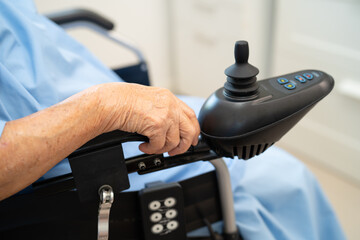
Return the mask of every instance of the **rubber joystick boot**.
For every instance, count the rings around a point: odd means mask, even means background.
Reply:
[[[258,93],[258,85],[256,75],[260,72],[257,68],[252,65],[248,63],[249,51],[249,47],[247,41],[236,41],[235,46],[234,53],[236,62],[225,70],[225,75],[227,75],[227,81],[224,85],[224,96],[230,100],[240,101],[244,101],[251,100],[257,97]]]

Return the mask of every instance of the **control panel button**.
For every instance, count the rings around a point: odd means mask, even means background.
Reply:
[[[165,214],[166,218],[171,219],[176,217],[177,215],[177,211],[175,209],[172,209],[168,210]]]
[[[150,220],[153,222],[157,222],[161,220],[162,218],[162,214],[158,212],[155,213],[154,213],[150,216]]]
[[[284,85],[285,88],[290,90],[295,89],[296,85],[292,83],[289,83]]]
[[[279,78],[277,79],[278,83],[283,84],[289,83],[289,80],[285,78]]]
[[[171,221],[167,223],[166,227],[170,230],[174,230],[178,227],[179,223],[178,222],[174,220],[175,221]]]
[[[303,77],[299,75],[295,76],[295,79],[300,82],[303,83],[307,82],[305,81],[307,80]]]
[[[314,78],[313,74],[309,73],[304,73],[303,75],[306,79],[311,80]]]
[[[162,232],[164,228],[163,225],[159,224],[155,224],[151,229],[152,233],[157,234],[161,233]]]
[[[170,198],[166,198],[164,202],[164,205],[167,207],[173,207],[176,203],[176,199],[172,197],[168,197]]]
[[[153,201],[151,202],[150,202],[149,206],[148,206],[150,210],[154,211],[155,210],[159,209],[161,207],[161,203],[158,201]]]

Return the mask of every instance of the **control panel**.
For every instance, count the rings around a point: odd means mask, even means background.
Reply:
[[[146,184],[146,188],[139,192],[140,201],[143,223],[144,235],[144,239],[149,240],[158,239],[169,240],[167,239],[175,240],[180,239],[178,240],[186,239],[186,234],[184,214],[184,206],[182,188],[178,183],[170,183],[157,182]]]
[[[296,92],[320,82],[322,74],[320,71],[310,70],[304,70],[306,71],[302,71],[291,74],[289,74],[278,77],[271,81],[274,84],[272,84],[276,89],[281,90],[286,94],[288,93],[291,94],[291,92]]]
[[[260,71],[248,62],[249,52],[248,42],[244,41],[236,41],[234,51],[235,63],[225,70],[226,80],[224,87],[217,90],[206,100],[199,114],[199,120],[202,137],[213,150],[220,156],[237,157],[246,160],[262,153],[281,138],[287,132],[318,102],[328,94],[334,88],[334,81],[332,77],[324,72],[317,70],[305,70],[258,81],[256,76]]]

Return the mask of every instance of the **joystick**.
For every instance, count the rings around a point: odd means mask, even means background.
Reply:
[[[246,160],[260,154],[276,142],[298,122],[313,106],[330,92],[334,85],[334,79],[326,73],[316,70],[305,70],[259,81],[255,77],[260,72],[257,68],[248,63],[249,51],[248,42],[239,40],[235,44],[235,63],[225,70],[227,77],[224,87],[219,89],[208,98],[202,107],[198,118],[200,125],[202,138],[219,156],[236,157]]]
[[[254,99],[258,94],[258,85],[256,75],[260,72],[257,68],[252,65],[248,63],[249,51],[249,47],[247,41],[236,41],[235,46],[234,53],[236,62],[225,70],[225,74],[227,75],[227,81],[224,85],[224,94],[227,98],[238,101],[244,101]]]

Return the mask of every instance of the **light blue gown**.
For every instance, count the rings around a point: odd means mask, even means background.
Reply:
[[[34,4],[30,1],[1,0],[0,5],[0,135],[6,122],[23,117],[59,102],[72,95],[95,84],[118,81],[122,81],[91,54],[88,50],[71,38],[61,29],[37,13]],[[230,171],[234,196],[237,223],[244,239],[345,239],[343,232],[333,211],[313,175],[295,158],[278,148],[272,147],[263,154],[248,161],[225,159]],[[145,183],[158,180],[173,181],[184,179],[212,170],[212,166],[206,162],[199,162],[142,176],[135,174],[130,174],[131,190],[141,189]],[[70,171],[68,163],[65,159],[42,178],[47,178]],[[204,99],[191,97],[180,97],[198,113]],[[127,156],[139,154],[136,143],[125,144],[125,152]],[[214,226],[217,230],[221,231],[221,223]],[[31,191],[30,187],[24,191]]]

